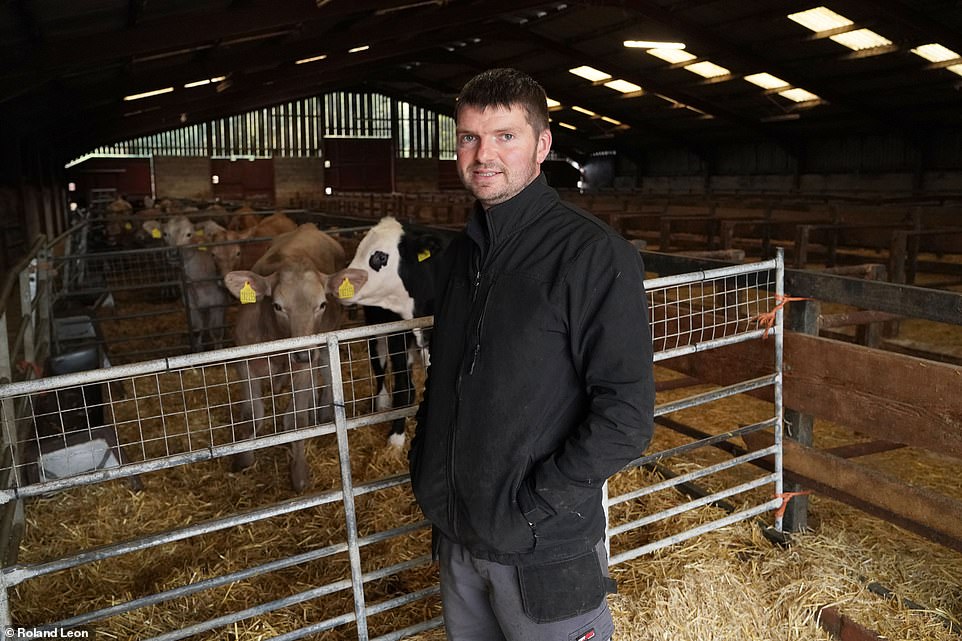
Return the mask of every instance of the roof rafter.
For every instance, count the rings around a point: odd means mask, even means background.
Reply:
[[[800,87],[812,92],[821,98],[837,106],[851,111],[863,113],[882,125],[900,124],[904,129],[910,130],[913,126],[899,114],[875,108],[864,101],[856,101],[849,97],[841,94],[809,76],[739,47],[714,32],[681,17],[675,12],[669,12],[658,6],[649,0],[627,0],[626,5],[647,18],[660,23],[675,30],[694,43],[701,43],[709,49],[720,52],[724,56],[745,67],[751,72],[767,71],[796,87]]]
[[[525,41],[555,52],[566,57],[573,62],[587,63],[611,72],[612,74],[640,85],[646,91],[659,94],[695,108],[704,113],[738,127],[756,137],[774,142],[783,148],[788,154],[795,154],[795,143],[775,135],[760,125],[738,114],[732,113],[716,104],[709,103],[677,89],[664,86],[646,75],[630,69],[624,68],[608,60],[602,60],[568,45],[551,39],[541,34],[518,27],[511,26],[506,29]]]

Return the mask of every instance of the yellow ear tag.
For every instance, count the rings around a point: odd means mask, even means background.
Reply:
[[[239,296],[240,302],[243,304],[249,304],[256,303],[256,294],[254,290],[250,285],[249,281],[246,281],[244,286],[240,289]]]
[[[355,289],[353,285],[346,276],[341,283],[338,288],[338,297],[343,299],[350,298],[354,297],[355,293]]]
[[[132,229],[132,224],[129,222],[128,222],[124,224],[124,226],[125,230],[129,230],[128,231]]]
[[[431,255],[430,251],[425,249],[417,255],[418,261],[418,262],[422,262],[425,260],[429,259]]]
[[[200,251],[207,251],[207,250],[206,246],[201,245],[196,248]]]
[[[151,236],[156,239],[158,239],[162,238],[162,233],[159,228],[155,228],[151,230]]]
[[[204,229],[202,228],[198,228],[195,233],[199,236],[204,236],[205,234]]]

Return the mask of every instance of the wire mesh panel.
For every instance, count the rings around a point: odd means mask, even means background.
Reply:
[[[155,512],[186,500],[186,509],[159,527],[130,536],[126,528],[87,527],[72,516],[57,518],[81,534],[84,549],[53,558],[34,544],[28,531],[19,563],[4,569],[3,583],[17,592],[7,616],[18,624],[32,623],[29,602],[53,590],[62,595],[58,621],[36,621],[66,627],[84,625],[128,638],[223,638],[224,630],[269,625],[278,638],[297,638],[336,628],[361,639],[396,634],[399,629],[422,629],[439,625],[438,589],[429,562],[429,531],[406,489],[405,458],[387,443],[387,431],[377,426],[413,413],[416,398],[410,393],[404,405],[378,411],[378,396],[384,396],[369,357],[374,343],[385,362],[408,363],[419,380],[424,375],[413,330],[428,326],[429,318],[416,321],[178,357],[33,381],[0,389],[1,403],[16,410],[3,427],[11,443],[12,482],[0,492],[0,502],[29,499],[27,512],[46,510],[55,513],[61,502],[84,504],[85,516],[104,526],[130,519],[131,504],[158,502]],[[77,577],[95,578],[130,595],[110,600],[83,597],[74,605],[58,580],[76,585]],[[306,457],[312,482],[304,496],[293,498],[289,480],[297,447],[304,448],[306,438],[312,439]],[[159,565],[178,569],[176,586],[165,580],[161,591],[145,593],[138,583],[143,571],[129,568]],[[216,470],[199,468],[202,462],[221,457]],[[389,390],[401,380],[394,371],[383,383]],[[384,503],[396,504],[399,512],[385,515]],[[86,499],[110,491],[111,501]],[[200,488],[188,481],[193,474],[204,478]]]
[[[682,393],[662,394],[655,409],[656,422],[673,430],[667,439],[665,430],[658,433],[649,453],[637,459],[612,480],[608,491],[610,564],[618,564],[724,526],[779,508],[782,504],[781,433],[782,415],[781,378],[783,258],[780,252],[776,260],[646,281],[656,362],[671,367],[671,359],[747,341],[771,339],[770,361],[761,375],[726,385],[679,389]],[[774,402],[751,403],[744,395],[768,388]],[[737,438],[753,445],[746,449],[732,443]],[[678,492],[691,497],[690,501],[678,502]],[[691,426],[693,415],[705,426]],[[776,530],[781,528],[781,516],[776,514]]]
[[[297,639],[329,631],[341,638],[394,639],[441,624],[437,577],[430,564],[430,532],[411,495],[403,450],[388,447],[386,425],[413,416],[424,374],[418,347],[431,319],[415,320],[151,361],[1,386],[9,481],[0,491],[0,502],[25,501],[28,524],[18,560],[1,570],[4,623],[82,625],[123,638],[182,639],[264,638]],[[773,370],[753,379],[660,399],[655,414],[668,420],[770,386],[777,402],[739,413],[736,425],[721,424],[686,441],[663,442],[612,480],[610,532],[613,564],[777,507],[771,488],[780,494],[780,262],[647,281],[657,361],[772,335]],[[773,444],[719,458],[714,447],[749,434],[770,434]],[[310,477],[302,493],[292,491],[300,459]],[[675,490],[700,484],[707,492],[686,502]],[[774,456],[774,469],[757,473],[749,463]],[[728,500],[734,507],[728,516],[712,512]],[[57,607],[50,607],[49,594],[58,594]]]

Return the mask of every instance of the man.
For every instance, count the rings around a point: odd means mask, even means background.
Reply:
[[[532,78],[516,70],[500,69],[482,73],[464,85],[456,107],[458,171],[478,203],[464,231],[438,259],[437,301],[428,380],[410,456],[413,489],[423,511],[434,525],[435,551],[440,561],[442,597],[447,638],[458,641],[610,639],[614,627],[604,596],[613,589],[604,548],[605,519],[601,492],[606,479],[642,453],[652,436],[654,392],[651,342],[640,255],[630,244],[592,216],[560,201],[539,170],[551,147],[545,92]]]

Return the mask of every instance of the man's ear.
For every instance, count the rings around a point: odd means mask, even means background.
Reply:
[[[552,140],[552,136],[550,128],[546,127],[541,133],[538,138],[537,151],[537,163],[539,164],[543,163],[551,148]]]

